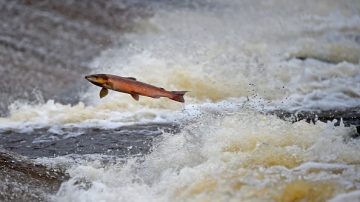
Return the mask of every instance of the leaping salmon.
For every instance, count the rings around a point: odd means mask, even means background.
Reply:
[[[108,93],[108,89],[129,94],[137,101],[139,100],[139,95],[144,96],[155,98],[166,97],[172,100],[180,102],[185,102],[184,98],[184,94],[189,91],[168,91],[163,88],[161,88],[148,84],[138,81],[132,77],[123,77],[114,75],[106,74],[96,74],[92,75],[85,76],[85,79],[98,86],[102,88],[100,91],[100,98],[105,97]]]

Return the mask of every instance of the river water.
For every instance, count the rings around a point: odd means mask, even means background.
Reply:
[[[67,1],[61,4],[47,1],[41,4],[19,2],[2,4],[9,25],[2,28],[1,48],[3,61],[12,56],[8,64],[2,64],[2,77],[13,74],[3,86],[2,107],[3,115],[0,119],[1,144],[3,148],[28,157],[31,162],[66,173],[50,191],[35,183],[27,184],[26,177],[11,181],[11,169],[1,177],[10,180],[2,182],[1,195],[6,200],[30,198],[34,200],[57,201],[325,201],[360,201],[360,141],[358,137],[360,106],[360,2],[356,0],[338,1],[334,0],[304,1],[270,0],[243,1],[229,0],[219,1],[199,0],[195,1],[157,1],[150,3],[135,1],[99,3]],[[94,73],[105,73],[127,76],[171,90],[188,90],[185,104],[177,103],[165,98],[155,99],[143,97],[137,102],[126,94],[111,92],[103,99],[99,98],[99,88],[85,81],[83,76]],[[321,122],[315,117],[312,124],[295,118],[299,112],[318,114],[325,112],[339,119],[346,115],[351,123],[344,120]],[[295,115],[285,118],[279,115],[279,111]],[[21,31],[10,34],[7,27]],[[42,54],[44,59],[33,59]],[[12,40],[24,38],[30,41]]]

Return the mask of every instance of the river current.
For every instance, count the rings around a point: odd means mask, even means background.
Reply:
[[[60,180],[53,190],[46,190],[35,184],[23,189],[24,182],[1,182],[1,193],[5,200],[30,196],[36,199],[55,201],[302,201],[360,201],[360,141],[357,137],[360,113],[360,2],[356,0],[338,1],[334,0],[304,1],[269,0],[244,1],[228,0],[218,1],[157,1],[150,3],[135,1],[103,3],[76,3],[69,1],[64,5],[52,2],[32,5],[7,2],[1,4],[10,14],[15,10],[34,18],[21,17],[6,21],[16,23],[2,26],[0,42],[3,62],[11,55],[10,63],[0,65],[3,77],[6,72],[15,77],[3,85],[2,107],[3,115],[0,119],[0,134],[3,148],[29,157],[31,161],[48,168],[62,170],[67,176],[66,180]],[[103,99],[98,98],[100,89],[83,80],[86,74],[105,73],[127,76],[171,90],[188,90],[185,104],[177,103],[165,98],[157,99],[143,97],[137,102],[131,96],[112,91]],[[297,113],[339,113],[352,115],[351,124],[335,116],[338,120],[317,121],[316,117],[312,122],[296,119]],[[23,36],[10,35],[8,26],[24,34],[25,38],[22,42],[15,41]],[[38,23],[54,26],[45,32]],[[286,118],[279,115],[279,110],[293,115]],[[19,25],[26,20],[30,21],[27,28]],[[11,82],[16,83],[14,88],[5,88]],[[18,74],[32,76],[29,81]],[[23,61],[23,66],[17,62],[16,57]],[[20,192],[8,187],[20,187]],[[11,178],[6,172],[2,178]],[[10,189],[16,194],[5,193]],[[89,17],[92,11],[97,17]],[[127,16],[120,19],[112,16]]]

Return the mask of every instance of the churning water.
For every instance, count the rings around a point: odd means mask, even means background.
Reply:
[[[288,112],[357,109],[360,105],[360,4],[359,0],[337,1],[289,1],[283,0],[259,1],[219,1],[171,2],[159,1],[149,5],[153,13],[151,17],[139,19],[135,24],[132,32],[115,36],[116,43],[88,62],[90,69],[87,74],[106,73],[135,77],[139,80],[172,90],[189,90],[185,97],[186,103],[180,104],[164,98],[156,99],[141,97],[139,102],[134,101],[129,95],[112,92],[100,101],[98,94],[100,89],[93,85],[79,93],[80,101],[73,105],[64,105],[51,100],[37,103],[15,102],[9,108],[9,115],[0,119],[0,132],[14,131],[24,135],[43,128],[52,135],[39,136],[36,141],[44,142],[86,135],[86,128],[98,128],[111,131],[123,126],[138,124],[157,124],[176,123],[180,129],[177,133],[165,130],[153,140],[150,150],[139,155],[91,154],[36,158],[37,162],[53,167],[64,167],[71,177],[63,183],[57,193],[51,195],[49,199],[57,201],[299,201],[360,201],[360,140],[349,137],[357,131],[354,127],[334,126],[334,122],[310,124],[303,121],[293,123],[266,113],[275,110],[283,110]]]

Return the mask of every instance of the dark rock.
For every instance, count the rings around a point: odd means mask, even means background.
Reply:
[[[0,135],[0,145],[7,150],[23,155],[31,157],[50,157],[71,154],[104,154],[120,156],[142,155],[148,153],[151,147],[153,140],[164,132],[177,133],[179,130],[179,126],[175,124],[165,123],[163,124],[150,124],[126,126],[114,129],[86,128],[73,128],[62,131],[65,133],[60,135],[49,132],[48,128],[43,128],[35,129],[31,132],[23,133],[12,131],[7,131],[5,136],[4,134]],[[71,137],[72,134],[78,134],[78,135]]]
[[[354,138],[360,136],[360,107],[352,107],[354,108],[343,109],[325,110],[303,111],[297,111],[275,110],[268,113],[273,114],[277,116],[282,119],[294,122],[304,120],[309,123],[315,123],[318,121],[326,122],[331,121],[336,121],[334,125],[339,127],[341,120],[345,127],[355,126],[357,130],[357,134],[352,135]]]
[[[43,165],[35,163],[29,159],[12,152],[2,149],[0,149],[0,182],[0,201],[48,201],[48,194],[56,192],[60,186],[62,182],[69,178],[64,171],[60,169],[56,169],[48,168]]]

